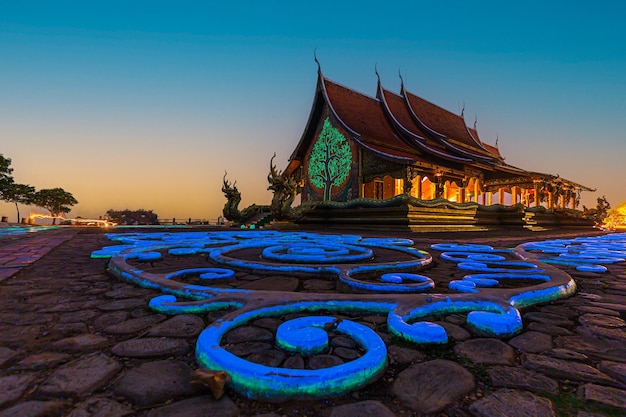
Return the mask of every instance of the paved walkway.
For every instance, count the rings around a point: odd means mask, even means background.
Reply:
[[[54,248],[64,242],[70,239],[75,235],[75,231],[53,229],[55,230],[43,230],[39,232],[31,232],[8,234],[0,238],[0,282],[1,282],[11,277],[23,268],[35,262],[48,253]]]
[[[623,264],[611,265],[607,274],[572,273],[580,288],[575,296],[523,311],[524,332],[506,341],[470,335],[462,315],[450,315],[441,321],[450,337],[450,344],[440,348],[417,348],[395,344],[386,332],[384,318],[374,315],[353,318],[376,330],[386,342],[390,360],[384,376],[371,386],[340,398],[311,402],[264,403],[248,400],[228,390],[220,400],[215,400],[204,387],[190,383],[196,364],[193,350],[199,332],[223,314],[219,312],[169,317],[152,312],[146,305],[158,292],[115,280],[106,274],[106,259],[89,259],[90,252],[111,244],[100,229],[66,228],[0,239],[0,301],[0,417],[82,416],[183,416],[188,417],[215,416],[405,416],[470,417],[562,416],[581,417],[619,416],[626,415],[626,270]],[[276,322],[267,319],[246,328],[238,343],[234,334],[227,341],[246,349],[261,362],[276,359],[271,350],[259,352],[268,329],[276,328]],[[529,239],[525,237],[461,235],[462,239],[508,247]],[[332,353],[324,361],[337,361],[337,356],[347,358],[359,351],[344,340],[337,340]],[[459,240],[459,235],[429,237],[412,236],[420,249],[426,249],[431,241]]]

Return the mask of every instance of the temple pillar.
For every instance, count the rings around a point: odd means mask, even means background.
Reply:
[[[436,176],[435,199],[439,199],[443,197],[444,189],[442,174],[438,173],[437,172]]]
[[[539,207],[540,205],[540,181],[534,181],[534,185],[533,183],[534,189],[534,207]]]
[[[415,178],[417,178],[417,182],[415,186],[415,188],[416,198],[421,199],[422,197],[422,177],[423,176],[419,175]]]
[[[476,178],[474,181],[474,199],[477,204],[478,204],[479,200],[480,189],[479,184],[479,180]]]
[[[554,207],[554,203],[553,192],[550,191],[548,194],[548,209],[552,210]]]
[[[500,187],[498,190],[498,204],[503,205],[504,205],[504,196],[505,192],[504,188]]]

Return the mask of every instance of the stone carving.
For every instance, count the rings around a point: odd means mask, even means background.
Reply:
[[[222,191],[227,199],[227,201],[223,209],[223,214],[226,219],[239,223],[244,223],[256,215],[269,211],[268,206],[262,206],[254,204],[240,211],[238,207],[241,200],[241,195],[236,186],[236,181],[232,184],[226,180],[227,172],[224,173]]]
[[[274,195],[270,207],[270,211],[274,219],[279,220],[291,220],[295,216],[291,207],[296,195],[301,191],[299,174],[291,175],[288,176],[283,173],[278,171],[273,163],[276,154],[274,154],[270,161],[270,172],[267,178],[269,183],[268,190],[272,191]]]

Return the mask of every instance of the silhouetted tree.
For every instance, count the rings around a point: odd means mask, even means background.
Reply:
[[[126,224],[131,225],[135,224],[140,225],[142,224],[147,225],[159,225],[158,215],[151,210],[137,209],[139,210],[131,210],[127,209],[123,210],[115,210],[111,209],[106,212],[106,216],[111,220],[119,224]]]
[[[18,184],[11,182],[2,192],[2,199],[8,202],[11,202],[15,204],[17,213],[17,219],[16,223],[20,221],[20,215],[19,208],[18,204],[23,204],[28,205],[34,203],[35,193],[35,188],[29,185],[23,184]]]
[[[54,188],[52,189],[42,189],[35,193],[33,201],[36,205],[44,208],[50,212],[52,217],[57,217],[61,214],[67,213],[71,211],[71,207],[79,202],[74,198],[72,194],[60,188]],[[53,218],[53,224],[56,224],[56,218]]]
[[[3,198],[4,192],[6,187],[13,183],[13,177],[11,176],[13,169],[10,167],[11,163],[11,158],[6,158],[0,153],[0,198],[5,199]]]

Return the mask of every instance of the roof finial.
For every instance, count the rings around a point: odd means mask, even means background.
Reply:
[[[316,52],[317,48],[314,48],[314,60],[318,67],[318,72],[321,72],[321,66],[319,61],[316,55]]]

